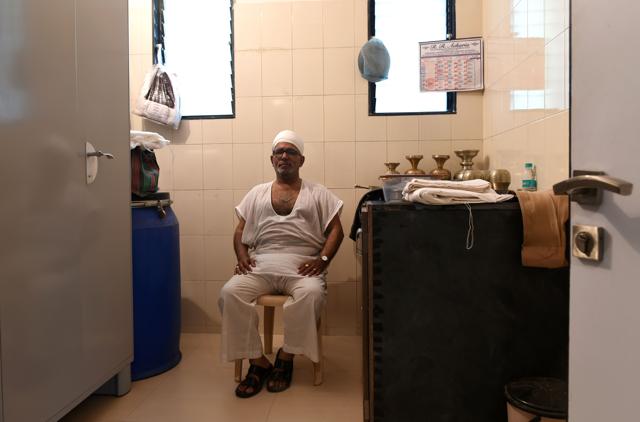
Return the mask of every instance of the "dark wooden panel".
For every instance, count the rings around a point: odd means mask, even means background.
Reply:
[[[465,206],[436,207],[411,204],[369,204],[370,222],[365,233],[364,244],[370,243],[363,262],[368,262],[369,300],[365,311],[371,316],[369,336],[371,343],[370,369],[373,375],[369,381],[373,386],[372,397],[373,421],[498,422],[507,420],[502,388],[508,381],[526,376],[552,376],[566,378],[568,353],[568,269],[552,270],[521,267],[522,222],[518,202],[472,206],[474,247],[466,249],[470,214]]]

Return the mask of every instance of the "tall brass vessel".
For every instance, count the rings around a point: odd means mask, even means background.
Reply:
[[[461,160],[461,170],[455,173],[453,177],[454,180],[463,180],[463,174],[465,170],[472,170],[473,164],[473,159],[480,151],[476,149],[470,150],[455,150],[454,152]]]
[[[418,169],[418,164],[423,157],[423,155],[419,154],[417,155],[408,155],[405,157],[411,164],[411,168],[405,171],[405,174],[412,175],[426,175],[425,171],[419,168]]]

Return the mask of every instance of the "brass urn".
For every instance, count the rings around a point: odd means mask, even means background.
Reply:
[[[437,168],[431,170],[430,174],[434,179],[443,180],[451,180],[451,172],[447,169],[444,168],[444,163],[451,157],[448,155],[444,155],[437,154],[431,156],[435,160]]]
[[[387,168],[386,175],[395,174],[400,174],[396,169],[399,165],[401,163],[395,162],[385,162],[384,164]]]
[[[424,156],[419,154],[417,155],[407,155],[405,158],[410,162],[411,166],[411,168],[405,171],[405,174],[412,175],[426,175],[425,171],[419,168],[418,169],[418,164],[423,157]]]
[[[467,170],[472,170],[473,164],[473,159],[479,152],[479,150],[455,150],[454,152],[461,160],[461,170],[455,173],[453,177],[454,180],[463,180],[463,173]]]

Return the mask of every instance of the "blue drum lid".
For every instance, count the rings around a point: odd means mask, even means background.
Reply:
[[[144,197],[131,193],[131,201],[146,201],[161,200],[165,200],[170,199],[170,193],[168,192],[158,192],[154,193],[151,193],[144,196]]]

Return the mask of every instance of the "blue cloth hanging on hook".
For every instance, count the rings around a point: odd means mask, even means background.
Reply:
[[[373,37],[363,45],[358,56],[358,68],[363,78],[371,82],[379,82],[387,79],[390,67],[390,56],[386,47],[380,39]]]

